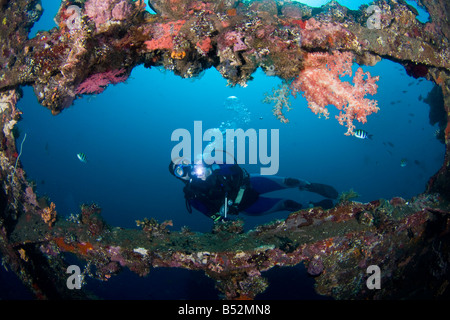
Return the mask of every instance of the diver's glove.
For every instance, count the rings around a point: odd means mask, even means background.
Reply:
[[[333,199],[337,199],[338,195],[338,194],[337,190],[333,187],[329,185],[317,183],[311,183],[303,189],[323,196],[327,198]]]

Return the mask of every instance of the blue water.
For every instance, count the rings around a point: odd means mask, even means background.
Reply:
[[[358,126],[373,135],[373,140],[363,140],[343,135],[346,129],[333,118],[339,112],[330,106],[330,119],[319,118],[310,111],[304,98],[292,99],[292,110],[286,115],[291,122],[282,125],[271,113],[271,105],[262,103],[263,95],[281,82],[278,78],[265,76],[260,70],[246,88],[239,87],[231,88],[215,69],[209,69],[200,79],[188,80],[158,69],[135,68],[127,82],[108,87],[104,93],[96,96],[86,96],[75,101],[72,107],[55,116],[38,104],[31,88],[24,88],[24,97],[18,104],[24,114],[19,126],[22,133],[27,133],[21,160],[29,178],[36,181],[38,194],[50,196],[60,214],[78,213],[80,203],[97,202],[103,209],[103,215],[110,224],[125,227],[135,227],[135,220],[153,216],[160,221],[172,218],[175,230],[187,225],[197,231],[210,231],[211,221],[199,213],[188,214],[185,208],[181,182],[173,178],[167,169],[172,148],[177,144],[171,141],[171,133],[178,128],[186,128],[194,138],[194,121],[202,120],[203,130],[220,126],[221,122],[236,117],[235,111],[226,109],[224,104],[228,96],[236,96],[250,113],[250,123],[237,125],[245,130],[249,128],[280,129],[280,163],[278,175],[302,178],[310,181],[331,184],[340,192],[353,189],[362,196],[356,200],[365,202],[380,198],[399,196],[409,198],[423,191],[428,178],[442,165],[444,146],[433,137],[436,129],[428,124],[429,107],[417,98],[426,96],[433,86],[430,82],[413,79],[392,62],[382,61],[374,67],[365,67],[371,74],[380,76],[378,93],[373,98],[378,100],[380,111],[369,116],[367,124]],[[273,196],[287,196],[304,203],[318,198],[308,192],[291,191],[275,192]],[[247,218],[247,227],[276,218],[286,217],[285,212],[275,215],[258,218]],[[88,163],[81,163],[75,155],[81,151],[87,155]],[[251,173],[259,173],[260,165],[243,165]],[[407,167],[401,167],[400,162],[405,157],[408,161]]]
[[[113,226],[136,228],[135,220],[154,216],[158,221],[173,220],[173,231],[186,225],[196,231],[209,232],[212,225],[210,219],[195,211],[191,215],[187,211],[182,190],[183,184],[171,176],[167,169],[172,149],[176,143],[171,141],[171,134],[175,129],[186,128],[193,134],[193,121],[202,121],[204,130],[220,126],[222,122],[239,119],[239,113],[224,107],[228,96],[236,96],[247,110],[244,115],[250,115],[249,123],[237,122],[237,126],[243,129],[280,129],[280,165],[278,175],[300,178],[332,185],[340,192],[352,189],[361,194],[357,201],[363,202],[397,196],[408,198],[423,192],[427,181],[442,166],[444,147],[433,135],[438,126],[430,126],[428,119],[429,106],[418,100],[420,95],[425,97],[432,88],[432,82],[408,77],[403,68],[389,61],[384,60],[375,66],[362,68],[380,77],[378,93],[373,98],[379,101],[380,112],[369,116],[366,125],[356,125],[373,135],[373,140],[362,140],[344,135],[346,128],[338,124],[334,117],[339,112],[330,106],[330,119],[319,118],[310,111],[304,98],[292,99],[292,110],[286,115],[291,122],[282,125],[272,114],[270,105],[262,103],[265,94],[282,82],[279,78],[267,76],[259,69],[246,87],[230,87],[215,69],[206,70],[199,79],[183,79],[161,69],[135,68],[126,83],[110,86],[100,95],[83,97],[75,101],[74,105],[57,116],[52,116],[50,111],[39,105],[30,87],[26,87],[17,108],[23,111],[23,119],[19,124],[21,135],[18,142],[27,134],[20,159],[29,179],[36,181],[38,195],[48,195],[62,217],[78,212],[81,204],[94,202],[103,208],[102,214],[106,221]],[[104,282],[89,280],[89,289],[106,298],[149,298],[153,299],[206,298],[214,291],[212,282],[203,275],[182,270],[167,270],[161,269],[142,279],[128,272]],[[286,197],[303,203],[322,199],[310,193],[292,190],[275,193],[271,196]],[[47,1],[44,5],[46,15],[33,30],[52,28],[55,23],[46,18],[55,14],[60,1]],[[288,213],[283,212],[263,217],[244,217],[246,229],[274,219],[285,218]],[[302,278],[308,297],[315,297],[311,290],[311,283]],[[243,165],[251,173],[259,173],[260,165]],[[274,289],[265,298],[287,298]],[[86,153],[88,163],[81,163],[75,155],[80,152]],[[204,284],[204,289],[195,291],[191,278]],[[271,281],[282,281],[283,274],[274,275]],[[409,160],[405,167],[399,166],[403,158]],[[130,292],[126,294],[122,289],[125,282]]]
[[[361,0],[338,0],[340,1],[336,1],[341,5],[344,6],[352,10],[356,10],[363,4],[371,3],[373,1]],[[294,0],[294,2],[298,2],[313,7],[319,7],[328,3],[332,1],[330,0]]]
[[[411,5],[412,6],[416,9],[419,14],[416,17],[417,20],[423,23],[425,23],[429,21],[430,16],[427,11],[423,8],[418,6],[417,2],[414,0],[406,0],[407,4]]]

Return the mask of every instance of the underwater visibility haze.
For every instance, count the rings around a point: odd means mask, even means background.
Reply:
[[[411,63],[417,43],[399,43],[410,56],[383,49],[376,42],[388,40],[360,31],[367,27],[362,22],[365,2],[314,3],[284,2],[276,6],[273,1],[233,1],[229,7],[216,5],[216,1],[175,1],[172,9],[161,1],[94,0],[80,1],[20,1],[43,12],[28,34],[30,56],[37,61],[39,52],[47,57],[20,86],[21,98],[15,103],[21,119],[10,128],[16,152],[6,151],[13,143],[3,142],[4,156],[12,159],[8,168],[12,187],[5,188],[10,210],[2,217],[3,235],[0,299],[56,298],[64,290],[67,299],[79,298],[67,289],[55,289],[46,280],[35,280],[33,275],[42,272],[32,261],[42,254],[52,267],[55,259],[80,266],[84,277],[81,298],[125,299],[327,299],[408,297],[410,292],[392,288],[388,279],[385,291],[331,289],[325,270],[341,279],[351,278],[356,287],[364,284],[366,266],[376,263],[389,270],[401,263],[421,258],[411,253],[397,252],[395,244],[413,246],[408,237],[422,238],[421,225],[432,219],[431,207],[448,220],[441,197],[430,191],[430,178],[441,172],[447,149],[447,118],[442,91],[448,71],[448,62]],[[191,214],[182,188],[186,185],[168,171],[172,151],[179,141],[171,138],[175,130],[186,129],[195,141],[195,123],[202,124],[202,134],[209,129],[256,130],[256,139],[246,139],[244,169],[252,176],[271,165],[261,161],[262,133],[265,128],[269,134],[267,155],[278,168],[276,175],[332,186],[339,194],[328,208],[315,206],[324,196],[304,189],[292,188],[270,192],[266,197],[290,199],[302,204],[303,211],[292,213],[285,210],[263,215],[236,215],[228,222],[217,222],[193,207]],[[406,21],[412,36],[433,43],[430,37],[445,37],[431,34],[439,28],[431,23],[421,0],[393,5],[391,1],[373,2],[394,25]],[[69,4],[83,11],[77,32],[70,29]],[[85,43],[64,62],[58,61],[70,46],[78,46],[77,38]],[[257,164],[249,164],[251,147],[259,142]],[[358,263],[359,275],[342,275],[354,263]],[[400,255],[390,263],[380,258],[388,251]],[[27,276],[15,278],[8,268],[27,271]],[[401,236],[387,227],[398,223]],[[447,56],[449,48],[432,47]],[[84,61],[84,50],[96,52]],[[359,42],[357,51],[347,43]],[[3,10],[13,10],[12,5],[4,4]],[[347,17],[354,29],[345,27]],[[305,4],[317,6],[311,12]],[[385,24],[391,32],[401,32]],[[228,282],[215,282],[223,276]],[[273,140],[276,129],[280,140]],[[342,101],[345,108],[334,107]],[[202,150],[211,142],[203,141]],[[8,83],[2,90],[14,88]],[[7,108],[3,98],[2,113]],[[267,12],[279,14],[269,18]],[[270,149],[276,141],[278,149]]]

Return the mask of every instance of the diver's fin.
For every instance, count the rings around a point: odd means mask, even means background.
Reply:
[[[333,201],[329,199],[324,199],[318,202],[311,202],[311,204],[315,207],[322,207],[322,209],[326,210],[332,208],[334,205]]]
[[[339,195],[336,189],[333,187],[329,185],[317,183],[311,183],[311,184],[305,187],[305,190],[319,194],[327,198],[333,199],[337,199],[338,195]]]
[[[284,179],[283,183],[287,188],[291,188],[298,187],[301,189],[302,189],[306,188],[304,187],[310,184],[308,181],[301,179],[293,178],[289,178],[289,177]]]
[[[303,205],[295,201],[291,200],[285,200],[283,204],[283,209],[288,210],[286,211],[294,212],[302,209]]]

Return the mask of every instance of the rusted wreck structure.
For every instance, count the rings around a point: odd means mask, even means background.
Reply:
[[[205,69],[214,67],[232,84],[244,85],[259,67],[287,81],[294,79],[305,70],[305,57],[311,52],[351,52],[358,63],[372,65],[382,58],[392,60],[404,66],[412,76],[425,78],[436,83],[442,91],[446,113],[450,115],[450,29],[448,1],[416,0],[430,13],[431,21],[425,24],[416,21],[416,11],[402,0],[375,1],[380,14],[377,28],[367,22],[374,14],[365,7],[353,12],[333,2],[317,10],[294,2],[265,0],[248,2],[233,0],[150,0],[148,4],[142,1],[112,0],[107,1],[83,0],[63,1],[57,16],[58,27],[28,40],[28,31],[43,12],[40,2],[35,0],[0,0],[0,99],[1,123],[0,174],[2,186],[0,194],[0,249],[3,265],[14,271],[25,285],[39,298],[88,298],[82,290],[67,290],[65,253],[69,252],[88,263],[90,275],[105,281],[125,267],[143,276],[158,267],[172,267],[203,271],[215,281],[217,289],[228,299],[252,299],[268,287],[264,272],[275,266],[293,266],[303,262],[315,280],[317,293],[340,299],[448,297],[450,293],[449,219],[450,181],[449,161],[450,125],[445,128],[445,158],[441,168],[430,180],[424,193],[410,199],[375,200],[365,204],[345,200],[330,210],[314,208],[293,213],[287,218],[244,232],[240,221],[215,225],[211,233],[175,232],[168,230],[169,222],[158,223],[152,218],[139,222],[142,230],[128,230],[107,225],[101,217],[101,209],[94,205],[82,206],[79,221],[68,221],[59,217],[53,204],[38,200],[20,163],[19,146],[14,135],[14,126],[20,119],[21,111],[16,108],[21,85],[32,85],[40,103],[55,115],[71,105],[77,95],[91,92],[86,85],[90,81],[110,75],[106,83],[115,83],[125,78],[135,66],[143,64],[147,67],[162,66],[182,77],[194,77]],[[366,287],[367,267],[376,264],[382,269],[382,289],[370,290]],[[144,9],[147,4],[155,11],[154,16]]]

